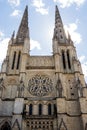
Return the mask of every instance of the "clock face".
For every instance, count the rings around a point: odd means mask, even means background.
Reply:
[[[32,95],[37,96],[43,96],[48,95],[51,91],[52,93],[53,87],[52,80],[47,77],[48,76],[40,75],[36,75],[36,76],[29,80],[28,86],[28,90]]]

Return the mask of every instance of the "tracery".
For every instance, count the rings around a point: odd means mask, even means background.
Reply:
[[[44,75],[36,75],[36,76],[29,80],[28,87],[29,92],[33,95],[36,96],[44,96],[50,93],[53,89],[53,87],[52,80],[48,77]]]

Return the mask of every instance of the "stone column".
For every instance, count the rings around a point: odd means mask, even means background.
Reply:
[[[38,105],[36,104],[34,105],[33,106],[33,115],[38,115]]]
[[[44,115],[48,115],[48,106],[47,105],[43,105],[42,114]]]
[[[29,105],[26,105],[26,113],[27,111],[26,115],[29,115]]]

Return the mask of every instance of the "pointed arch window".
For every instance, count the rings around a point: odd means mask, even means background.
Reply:
[[[26,104],[24,104],[23,109],[23,113],[25,116],[26,112]]]
[[[66,69],[66,66],[65,55],[64,51],[62,51],[62,58],[63,64],[63,68]]]
[[[52,113],[51,104],[49,102],[48,107],[48,115],[51,115]]]
[[[62,34],[61,36],[60,36],[62,40],[63,38]]]
[[[39,115],[42,115],[42,104],[39,104]]]
[[[14,69],[16,56],[16,52],[15,50],[13,57],[12,68],[13,69]]]
[[[32,115],[33,106],[34,105],[30,104],[29,109],[29,115]]]
[[[87,130],[87,122],[85,125],[85,130]]]
[[[57,108],[55,103],[54,106],[54,114],[57,118]]]
[[[62,32],[61,28],[60,31],[61,32]]]
[[[67,56],[68,64],[68,68],[71,69],[70,57],[69,50],[67,50]]]
[[[17,65],[16,69],[19,69],[20,62],[21,52],[19,51],[17,63]]]
[[[1,130],[11,130],[11,128],[8,122],[6,122],[2,125]]]

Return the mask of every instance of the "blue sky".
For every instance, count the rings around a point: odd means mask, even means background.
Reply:
[[[6,53],[8,42],[11,36],[13,31],[17,32],[21,19],[22,16],[26,5],[28,5],[29,17],[29,26],[31,42],[31,55],[52,55],[52,42],[53,32],[55,20],[55,5],[58,5],[64,26],[66,30],[68,30],[71,35],[71,37],[74,42],[77,51],[78,57],[82,64],[83,72],[85,76],[86,82],[87,80],[87,48],[87,28],[86,30],[87,24],[87,19],[86,15],[87,9],[87,1],[85,0],[0,0],[0,66],[2,62],[6,55]]]

